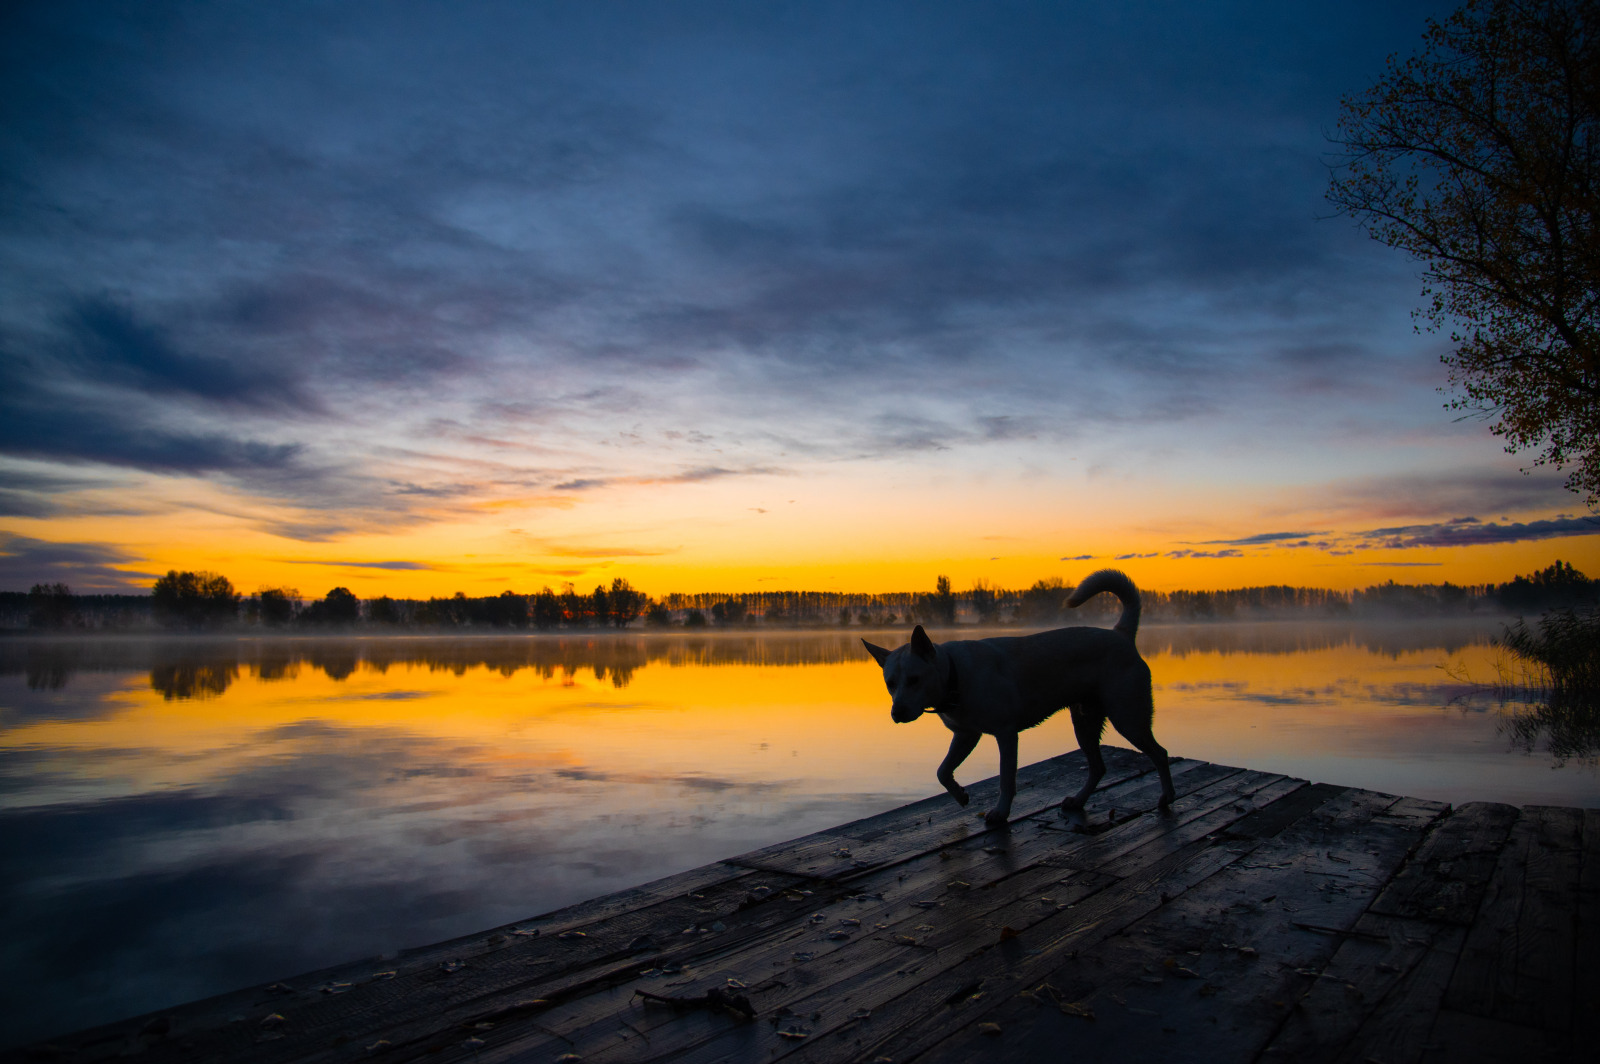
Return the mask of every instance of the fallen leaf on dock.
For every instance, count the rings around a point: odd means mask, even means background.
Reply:
[[[392,1045],[387,1039],[380,1039],[365,1047],[365,1051],[370,1054],[382,1052],[388,1049]]]
[[[893,936],[893,942],[904,945],[915,946],[919,944],[917,940],[909,936],[901,934]]]
[[[782,1038],[793,1040],[801,1040],[809,1037],[809,1031],[804,1029],[794,1028],[786,1028],[777,1030],[777,1035]]]
[[[260,1022],[260,1026],[267,1028],[271,1028],[281,1026],[287,1023],[286,1018],[281,1014],[274,1012],[263,1018]]]
[[[1058,1006],[1060,1012],[1066,1015],[1092,1020],[1096,1019],[1093,1009],[1082,1002],[1061,1002]]]
[[[531,929],[513,929],[510,934],[521,937],[537,937],[540,933],[540,929],[535,928]]]
[[[992,1037],[1002,1034],[1002,1029],[999,1024],[992,1022],[984,1022],[979,1024],[977,1029],[981,1034]]]
[[[835,941],[848,940],[852,937],[849,932],[840,930],[832,932],[826,938]]]
[[[392,970],[374,973],[370,977],[372,981],[383,981],[393,979],[397,975],[396,971]]]
[[[586,932],[575,930],[569,930],[559,934],[557,937],[562,940],[569,940],[582,939],[587,937]]]
[[[1005,941],[1016,938],[1020,935],[1020,932],[1009,926],[1003,926],[1000,931],[1000,940]]]
[[[862,922],[858,919],[852,918],[846,918],[841,920],[841,922],[844,926],[851,927],[860,927]]]
[[[438,967],[443,973],[450,974],[462,970],[467,966],[464,962],[457,960],[448,961],[440,963]]]

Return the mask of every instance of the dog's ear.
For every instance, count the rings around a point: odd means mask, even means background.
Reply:
[[[868,651],[881,667],[889,654],[891,652],[885,648],[875,645],[867,641],[863,638],[861,641]]]
[[[932,662],[936,657],[934,644],[927,635],[922,626],[918,624],[913,631],[910,645],[914,654],[920,658]]]

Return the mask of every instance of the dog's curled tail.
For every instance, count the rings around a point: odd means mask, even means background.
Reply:
[[[1105,569],[1091,574],[1080,583],[1066,601],[1068,607],[1076,608],[1097,594],[1103,592],[1111,592],[1121,601],[1123,608],[1120,618],[1113,628],[1131,640],[1135,638],[1141,614],[1141,599],[1138,591],[1130,578],[1119,570]]]

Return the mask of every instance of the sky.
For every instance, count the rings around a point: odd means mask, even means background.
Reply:
[[[1374,242],[1324,200],[1340,98],[1366,88],[1450,4],[1345,3],[1336,12],[1276,3],[305,3],[47,3],[8,4],[0,16],[0,591],[61,580],[77,591],[138,591],[170,568],[218,570],[239,586],[419,596],[629,581],[646,592],[791,589],[882,591],[931,588],[936,576],[1014,588],[1115,564],[1151,589],[1504,580],[1563,558],[1600,576],[1600,525],[1533,454],[1507,455],[1485,421],[1445,409],[1444,336],[1415,330],[1419,266]]]

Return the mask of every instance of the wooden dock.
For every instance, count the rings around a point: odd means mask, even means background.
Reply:
[[[1571,1061],[1600,1059],[1600,811],[1474,803],[1452,810],[1447,805],[1183,759],[1172,766],[1179,798],[1168,816],[1155,812],[1158,787],[1141,755],[1107,747],[1108,775],[1085,819],[1069,820],[1056,807],[1085,774],[1077,752],[1024,768],[1010,828],[986,832],[975,813],[995,791],[994,779],[972,787],[973,805],[963,811],[944,795],[478,935],[412,951],[395,961],[349,964],[13,1051],[8,1059],[297,1062],[349,1061],[724,1062],[1189,1061]]]

